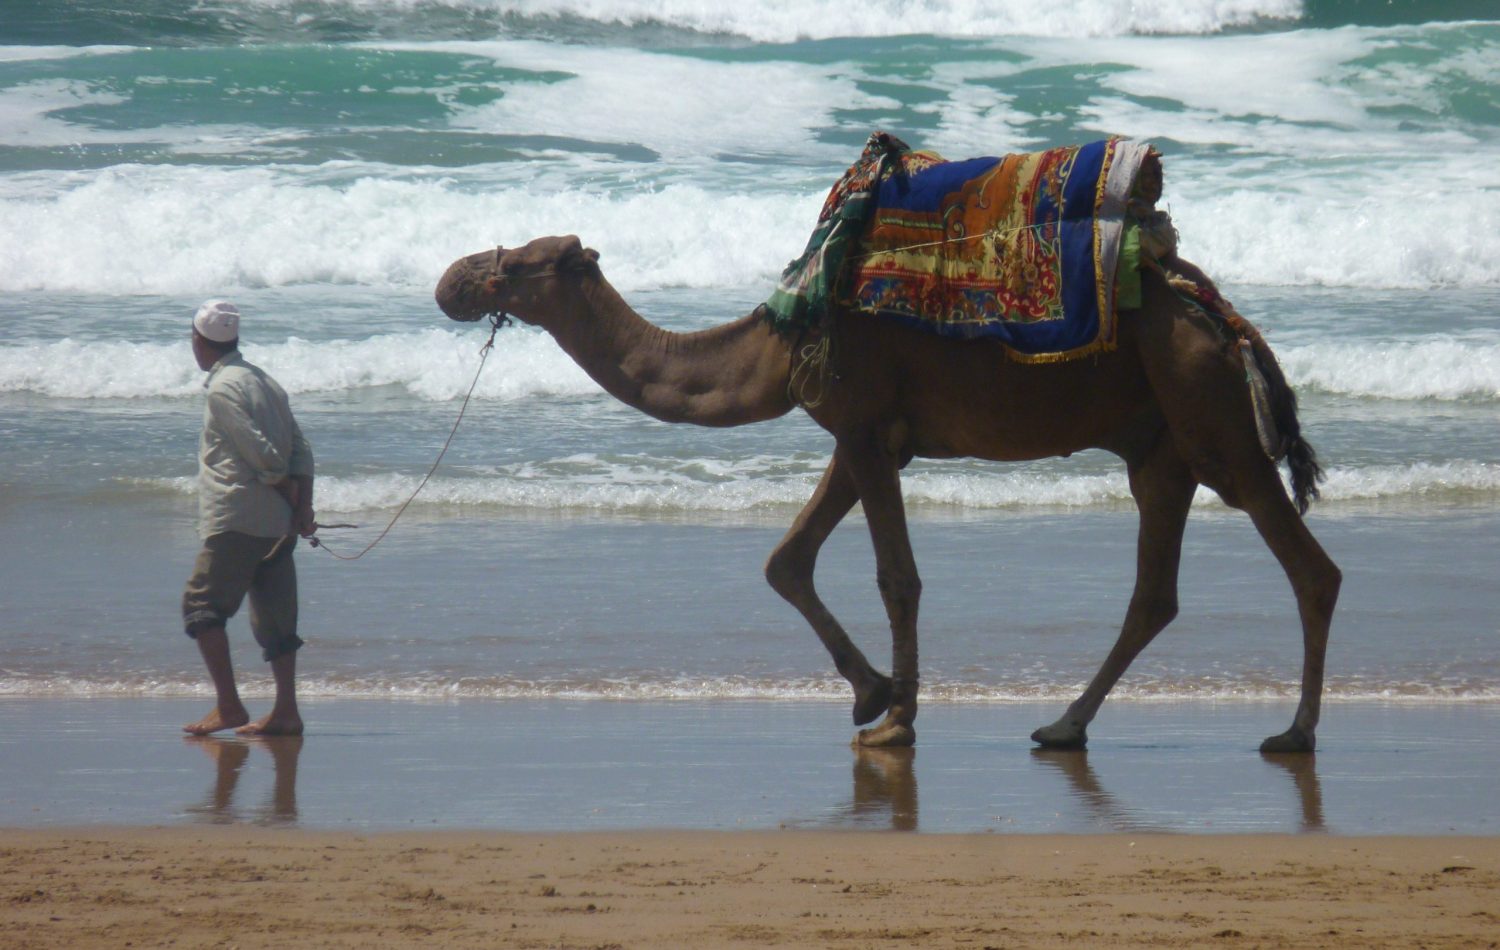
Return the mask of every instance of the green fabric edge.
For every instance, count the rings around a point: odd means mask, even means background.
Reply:
[[[1143,292],[1140,268],[1141,262],[1141,229],[1139,223],[1132,217],[1127,216],[1123,229],[1115,276],[1115,309],[1139,309],[1142,305]]]

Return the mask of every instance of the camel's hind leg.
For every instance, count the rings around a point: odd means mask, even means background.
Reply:
[[[1266,457],[1255,435],[1253,410],[1236,349],[1226,343],[1207,318],[1182,304],[1159,277],[1143,276],[1145,303],[1134,324],[1139,354],[1179,454],[1187,462],[1195,479],[1216,491],[1228,505],[1245,510],[1289,578],[1297,600],[1303,631],[1304,656],[1300,703],[1291,729],[1262,743],[1264,752],[1312,752],[1320,705],[1328,633],[1342,575],[1309,532],[1280,478],[1277,466]]]
[[[1177,614],[1178,574],[1183,533],[1197,483],[1176,452],[1170,437],[1163,433],[1141,464],[1129,463],[1130,486],[1140,512],[1136,584],[1117,642],[1086,689],[1059,720],[1032,733],[1032,740],[1047,748],[1082,748],[1087,742],[1086,730],[1108,694],[1135,658]]]
[[[853,721],[858,726],[878,718],[891,705],[891,679],[876,671],[821,600],[814,586],[814,571],[821,546],[858,500],[855,484],[846,467],[834,456],[813,494],[769,559],[765,568],[767,580],[775,590],[804,616],[834,660],[836,667],[854,689]]]
[[[1342,573],[1314,538],[1288,496],[1274,467],[1268,461],[1257,476],[1245,479],[1240,491],[1224,500],[1246,511],[1287,575],[1296,597],[1303,633],[1304,652],[1300,701],[1291,727],[1285,732],[1265,739],[1260,748],[1263,753],[1314,752],[1315,730],[1319,720],[1326,650],[1333,613],[1341,585]]]

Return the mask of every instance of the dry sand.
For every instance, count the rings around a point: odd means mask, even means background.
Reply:
[[[0,833],[0,940],[3,947],[534,947],[538,948],[791,947],[1500,947],[1500,837],[1169,836],[1019,836],[787,831],[535,834],[485,831],[363,835],[268,828],[11,829]]]

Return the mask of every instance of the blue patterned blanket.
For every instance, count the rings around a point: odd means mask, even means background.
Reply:
[[[1072,359],[1114,346],[1117,272],[1122,258],[1133,272],[1138,251],[1128,234],[1128,203],[1149,146],[1118,139],[1032,153],[949,162],[932,153],[914,151],[892,135],[873,134],[860,158],[831,190],[803,255],[788,267],[765,309],[777,328],[790,333],[819,325],[832,306],[887,316],[949,337],[997,339],[1019,360],[1033,362]]]

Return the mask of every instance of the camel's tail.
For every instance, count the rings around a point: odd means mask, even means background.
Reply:
[[[1324,474],[1313,448],[1301,435],[1296,394],[1288,383],[1270,347],[1250,323],[1240,318],[1244,327],[1235,327],[1250,350],[1255,367],[1265,382],[1269,420],[1274,427],[1274,437],[1268,441],[1263,435],[1263,445],[1274,460],[1285,458],[1290,471],[1293,499],[1299,513],[1306,514],[1311,502],[1319,497],[1318,483]],[[1257,416],[1261,416],[1261,407],[1257,405]]]
[[[1274,461],[1286,460],[1290,471],[1293,499],[1299,514],[1305,514],[1313,500],[1319,497],[1318,483],[1324,475],[1313,448],[1302,436],[1297,409],[1297,399],[1269,346],[1256,328],[1235,310],[1200,269],[1174,256],[1173,269],[1180,273],[1169,274],[1169,284],[1185,299],[1221,321],[1226,329],[1238,342],[1250,388],[1257,435],[1265,454]]]

